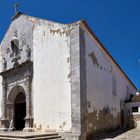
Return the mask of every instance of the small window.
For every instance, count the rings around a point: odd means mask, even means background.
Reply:
[[[115,84],[117,84],[116,80],[116,76],[113,72],[112,77],[112,94],[116,96],[117,96],[117,85]]]
[[[132,112],[135,113],[133,112],[138,112],[138,107],[132,107]]]
[[[127,86],[127,95],[131,94],[130,93],[129,90],[129,86]]]

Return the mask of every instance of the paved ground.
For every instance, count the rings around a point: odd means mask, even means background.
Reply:
[[[96,140],[140,140],[140,128],[138,129],[134,129],[124,132],[126,131],[118,131],[111,134],[106,135],[106,136],[95,139]]]

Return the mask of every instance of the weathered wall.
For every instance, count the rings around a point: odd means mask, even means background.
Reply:
[[[34,75],[33,83],[34,101],[34,126],[36,130],[42,130],[42,128],[51,131],[51,130],[62,131],[71,131],[71,86],[70,81],[71,77],[70,68],[70,34],[69,27],[65,25],[55,23],[43,20],[38,19],[37,24],[36,22],[34,33],[33,31],[34,40],[33,44],[34,48],[33,47]]]
[[[87,90],[87,106],[88,110],[87,121],[87,126],[88,138],[89,138],[96,133],[105,131],[106,130],[114,129],[121,126],[124,121],[123,115],[123,111],[121,115],[121,109],[124,109],[124,105],[123,103],[124,101],[129,99],[130,93],[135,93],[135,89],[120,71],[114,63],[103,50],[97,41],[87,32],[85,32],[85,39],[86,57],[85,55],[86,61],[86,68]]]

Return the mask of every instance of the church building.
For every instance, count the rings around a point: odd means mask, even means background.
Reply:
[[[0,45],[0,73],[1,77],[0,88],[0,101],[1,106],[0,111],[0,130],[3,131],[12,130],[33,132],[58,132],[67,140],[87,140],[100,133],[121,128],[126,126],[125,113],[125,102],[129,101],[132,95],[135,95],[137,89],[113,58],[96,36],[85,21],[80,21],[69,24],[62,24],[42,19],[28,16],[19,12],[12,18],[12,21]]]

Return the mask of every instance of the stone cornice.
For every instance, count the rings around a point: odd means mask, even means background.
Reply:
[[[2,71],[0,74],[1,76],[5,76],[10,73],[13,72],[15,72],[20,69],[25,67],[26,66],[27,67],[32,65],[34,63],[32,61],[28,60],[26,61],[21,64],[20,64],[17,66],[7,70]]]

